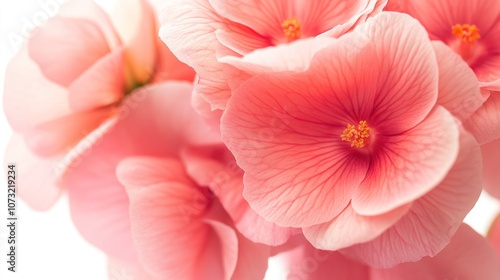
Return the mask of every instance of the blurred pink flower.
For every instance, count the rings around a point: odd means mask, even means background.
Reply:
[[[229,102],[222,118],[221,128],[223,139],[244,171],[244,196],[255,211],[266,219],[283,227],[301,227],[307,239],[317,248],[335,250],[350,247],[343,252],[378,267],[386,267],[436,254],[445,246],[477,199],[481,189],[481,162],[479,148],[473,137],[462,129],[449,111],[436,104],[439,90],[446,91],[440,102],[447,107],[457,101],[449,98],[455,88],[444,81],[439,85],[440,75],[435,51],[424,29],[414,20],[407,16],[394,13],[383,13],[366,22],[351,33],[347,34],[316,51],[304,72],[288,72],[261,74],[241,85]],[[283,57],[302,54],[292,47],[281,49]],[[325,44],[315,39],[311,44]]]
[[[72,1],[61,8],[61,12],[44,26],[35,31],[25,47],[13,59],[8,66],[5,83],[4,108],[8,120],[16,134],[9,145],[7,161],[17,162],[27,167],[21,169],[20,194],[29,205],[37,209],[46,209],[52,205],[62,190],[57,186],[59,178],[75,158],[68,156],[80,141],[116,114],[124,99],[133,94],[135,89],[143,85],[173,79],[192,81],[194,74],[192,70],[177,60],[157,37],[157,24],[154,12],[146,0],[128,0],[120,3],[110,16],[91,1]]]
[[[255,50],[316,36],[323,36],[336,37],[350,30],[356,25],[365,21],[369,16],[379,13],[386,4],[387,0],[326,1],[322,0],[313,2],[290,0],[255,0],[224,1],[220,0],[190,0],[188,1],[167,1],[160,18],[161,26],[160,35],[166,44],[179,59],[195,69],[199,77],[194,93],[209,102],[212,109],[224,109],[231,94],[229,82],[224,79],[224,71],[229,66],[219,63],[218,58],[225,56],[231,56],[242,57]]]
[[[293,280],[298,279],[324,280],[331,279],[331,275],[335,275],[337,279],[362,280],[416,280],[471,279],[496,280],[500,274],[500,260],[487,240],[465,224],[462,224],[445,248],[434,257],[425,257],[416,262],[401,264],[389,269],[379,269],[370,267],[350,259],[337,252],[317,250],[298,236],[294,238],[291,242],[280,248],[282,251],[275,257],[286,263],[287,279]]]
[[[242,175],[237,166],[233,167],[234,172],[226,170],[234,160],[223,146],[219,135],[210,130],[190,105],[191,86],[178,83],[164,83],[146,87],[135,95],[143,97],[116,124],[63,179],[62,185],[68,189],[72,218],[77,228],[87,240],[105,252],[113,259],[127,267],[137,267],[136,273],[146,273],[155,279],[200,279],[200,275],[214,275],[214,279],[260,279],[266,270],[269,251],[268,246],[255,244],[237,231],[235,226],[242,230],[243,234],[257,241],[283,244],[296,230],[282,229],[256,215],[242,198]],[[129,103],[134,101],[133,97],[124,102]]]

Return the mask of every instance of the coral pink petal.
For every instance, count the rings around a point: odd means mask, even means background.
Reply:
[[[430,280],[457,279],[469,279],[496,280],[500,274],[500,260],[493,249],[490,243],[483,237],[472,229],[467,224],[462,224],[447,246],[438,254],[434,257],[426,257],[417,262],[401,264],[391,269],[373,269],[371,275],[373,280],[419,280],[423,279]]]
[[[281,25],[286,19],[291,18],[295,15],[295,6],[293,1],[283,0],[270,1],[260,0],[223,1],[221,0],[208,0],[212,6],[221,16],[230,20],[244,25],[254,30],[264,37],[279,38],[283,38],[284,34]]]
[[[484,100],[481,94],[479,84],[475,74],[465,62],[450,48],[439,41],[433,41],[432,43],[435,50],[439,68],[439,92],[437,104],[441,105],[453,114],[457,118],[461,121],[465,121],[483,104]]]
[[[335,251],[352,245],[369,241],[377,237],[397,222],[402,216],[406,214],[412,203],[402,206],[391,211],[377,216],[363,216],[356,213],[350,205],[340,214],[330,222],[306,228],[303,228],[304,235],[315,248]]]
[[[185,162],[187,173],[201,186],[208,186],[214,193],[233,220],[236,227],[244,236],[254,242],[262,243],[275,246],[280,245],[287,241],[290,237],[296,233],[296,229],[280,227],[273,223],[266,220],[253,211],[243,197],[243,171],[237,166],[233,157],[224,145],[220,145],[201,148],[193,148],[185,150],[182,154],[183,161]]]
[[[15,172],[15,178],[18,196],[31,207],[36,210],[47,210],[55,203],[61,194],[62,190],[58,183],[59,174],[58,163],[63,160],[63,155],[55,155],[51,157],[41,157],[34,154],[25,144],[21,135],[15,134],[10,140],[6,150],[5,161],[6,166],[12,164],[16,165]]]
[[[268,267],[268,261],[271,251],[270,247],[262,244],[258,244],[251,241],[247,239],[243,236],[237,232],[239,238],[237,264],[232,279],[250,280],[257,279],[264,279],[264,277]]]
[[[415,19],[403,14],[387,12],[375,16],[365,24],[359,26],[356,31],[363,33],[373,42],[373,46],[367,52],[365,60],[356,61],[356,79],[351,79],[349,88],[360,92],[363,98],[358,101],[363,108],[358,109],[358,121],[370,114],[368,122],[376,126],[377,130],[392,134],[399,133],[413,127],[424,119],[434,106],[438,96],[438,71],[434,52],[429,41],[427,33]],[[350,57],[350,53],[357,52],[356,47],[345,51],[340,55]],[[361,37],[354,32],[340,38]],[[361,82],[365,85],[362,91],[358,90]],[[353,74],[343,73],[348,77]],[[345,58],[342,65],[349,60]],[[372,71],[375,67],[378,71]]]
[[[223,28],[225,24],[230,24],[214,12],[207,0],[200,0],[178,1],[173,1],[167,1],[160,15],[160,21],[161,25],[160,36],[172,52],[181,61],[185,63],[194,69],[200,77],[195,90],[199,94],[210,103],[213,109],[224,109],[231,93],[224,78],[223,67],[217,60],[217,51],[222,48],[226,48],[217,41],[215,30]],[[186,49],[186,42],[189,42],[190,47]]]
[[[477,139],[480,144],[487,143],[495,139],[500,138],[500,92],[492,92],[486,101],[470,118],[464,125]]]
[[[500,199],[500,174],[499,170],[500,162],[500,138],[491,142],[482,145],[481,148],[483,160],[483,169],[484,187],[487,192],[498,199]]]
[[[84,112],[79,112],[46,122],[35,127],[24,134],[27,144],[32,151],[41,156],[50,156],[59,153],[63,153],[68,151],[82,139],[98,127],[102,123],[116,112],[116,108],[110,107],[103,107],[96,110]]]
[[[244,182],[245,186],[244,196],[255,211],[266,219],[281,226],[300,227],[329,221],[347,206],[353,189],[364,179],[368,165],[368,160],[362,156],[353,156],[340,139],[331,135],[340,135],[342,128],[332,126],[331,122],[336,121],[332,115],[333,102],[329,91],[313,92],[324,88],[303,87],[315,82],[312,75],[295,75],[287,73],[260,76],[249,81],[237,91],[230,101],[222,119],[221,129],[224,141],[235,156],[238,164],[245,172]]]
[[[410,202],[420,197],[434,188],[443,180],[455,161],[459,150],[459,128],[455,120],[448,111],[438,106],[423,122],[412,129],[399,135],[380,136],[381,147],[373,156],[366,178],[353,194],[352,205],[355,211],[362,215],[378,215]]]
[[[105,56],[86,71],[69,86],[69,94],[70,106],[76,111],[83,111],[95,109],[99,107],[117,103],[125,95],[125,84],[124,61],[123,63],[124,55],[123,50],[119,49]]]
[[[413,202],[412,206],[405,216],[380,236],[369,242],[353,246],[342,250],[343,253],[376,267],[390,267],[403,262],[414,262],[425,256],[434,256],[447,244],[467,214],[474,205],[479,197],[482,185],[481,172],[482,168],[479,147],[473,136],[463,130],[460,137],[460,152],[454,165],[442,182],[430,192]]]
[[[23,133],[37,125],[69,114],[73,111],[70,108],[66,89],[58,85],[47,80],[39,68],[29,56],[26,48],[23,48],[9,63],[6,70],[4,94],[4,111],[10,124],[14,130]]]
[[[117,169],[117,176],[126,189],[130,200],[130,218],[133,236],[139,259],[146,271],[155,276],[168,279],[195,279],[199,272],[192,267],[198,267],[198,261],[207,247],[213,242],[208,243],[211,232],[210,227],[203,223],[201,219],[209,207],[209,201],[197,186],[192,183],[184,172],[182,164],[177,159],[144,157],[127,159],[121,162]]]
[[[231,50],[239,54],[244,55],[250,53],[255,50],[271,46],[272,44],[271,39],[263,37],[251,29],[245,26],[241,25],[232,24],[228,24],[225,29],[218,29],[216,32],[216,36],[219,42]],[[221,52],[217,54],[220,56],[225,53]]]
[[[157,42],[157,47],[159,52],[159,56],[156,62],[156,67],[152,83],[158,83],[163,81],[172,80],[176,80],[189,82],[193,82],[196,74],[192,68],[181,62],[178,59],[166,46],[162,41],[158,39]]]
[[[110,51],[106,38],[97,24],[84,19],[54,17],[46,25],[35,32],[29,42],[29,53],[33,60],[37,63],[44,74],[48,79],[65,87],[67,87],[87,69],[99,59],[105,55]]]
[[[111,19],[117,29],[119,35],[124,45],[127,65],[128,65],[134,82],[140,84],[145,84],[150,80],[155,70],[155,66],[159,53],[157,42],[158,41],[157,30],[156,16],[151,6],[147,0],[123,0],[116,4],[117,6],[111,12]]]

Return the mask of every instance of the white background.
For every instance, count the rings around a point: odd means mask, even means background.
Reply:
[[[67,199],[63,197],[49,212],[35,212],[22,202],[18,200],[17,212],[19,217],[17,237],[18,241],[17,264],[18,273],[14,274],[6,270],[6,238],[7,234],[6,225],[6,192],[7,187],[4,166],[2,173],[0,194],[0,279],[9,280],[13,279],[26,280],[30,279],[73,280],[96,280],[107,279],[107,257],[82,238],[73,226],[70,218]],[[37,26],[42,23],[47,13],[40,4],[52,0],[0,0],[0,87],[3,96],[3,82],[6,64],[19,48],[19,41],[11,38],[22,36],[22,32],[28,21]],[[480,233],[485,234],[492,220],[500,208],[500,204],[488,196],[483,194],[476,206],[465,221]],[[0,116],[0,144],[2,159],[11,131],[2,112]],[[269,278],[274,280],[280,278],[273,273]],[[104,5],[108,5],[111,0],[103,0]],[[0,103],[3,109],[3,100],[0,98]]]

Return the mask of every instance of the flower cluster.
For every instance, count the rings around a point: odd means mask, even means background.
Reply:
[[[41,211],[52,206],[63,192],[68,195],[73,222],[84,238],[110,256],[110,271],[123,270],[138,280],[187,279],[264,279],[270,258],[281,261],[285,279],[469,279],[494,280],[500,278],[500,255],[491,244],[500,247],[499,229],[493,228],[488,241],[462,222],[484,189],[500,200],[500,6],[496,0],[388,0],[318,1],[284,0],[166,0],[162,1],[124,0],[111,10],[105,10],[91,1],[72,0],[44,26],[38,29],[8,65],[4,97],[5,113],[15,133],[7,150],[7,161],[20,163],[20,196],[32,207]]]

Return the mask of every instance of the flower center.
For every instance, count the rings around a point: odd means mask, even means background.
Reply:
[[[296,40],[300,38],[302,34],[300,21],[296,18],[295,17],[290,19],[290,18],[285,20],[281,25],[282,28],[285,36],[289,43]]]
[[[346,141],[351,143],[351,147],[361,148],[365,147],[365,139],[369,137],[370,128],[367,124],[367,122],[363,120],[364,121],[360,121],[357,128],[353,125],[348,123],[346,128],[340,136],[343,141]]]
[[[473,44],[479,39],[481,38],[479,31],[479,30],[475,25],[465,24],[457,24],[452,27],[452,34],[454,35],[460,40],[464,43],[468,43]]]

